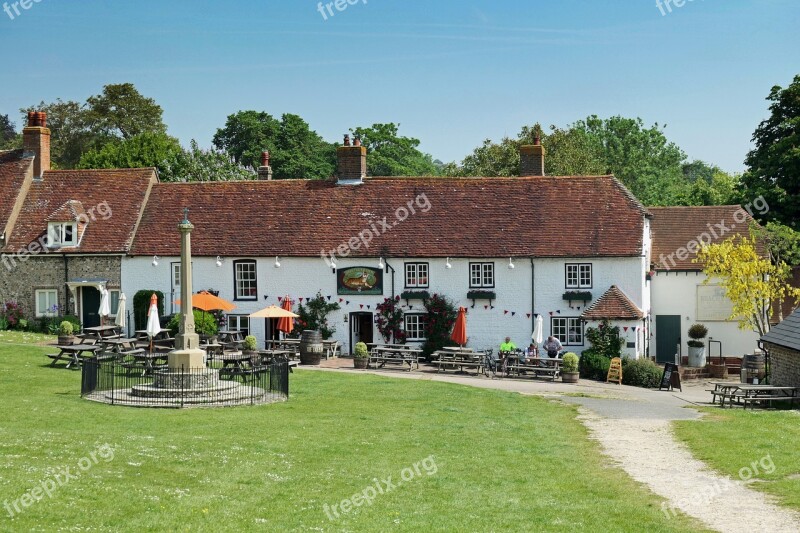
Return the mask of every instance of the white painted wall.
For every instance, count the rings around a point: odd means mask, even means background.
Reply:
[[[596,300],[613,284],[617,284],[639,307],[644,308],[647,296],[644,284],[644,261],[641,257],[615,258],[535,259],[535,279],[535,309],[531,305],[532,268],[530,258],[514,258],[515,269],[508,269],[508,257],[494,259],[496,300],[492,302],[494,309],[487,308],[489,301],[472,302],[466,298],[469,287],[469,259],[450,258],[451,268],[446,268],[446,259],[413,259],[429,263],[430,293],[442,293],[453,299],[456,305],[468,307],[467,328],[471,346],[478,349],[496,348],[507,334],[520,348],[529,345],[535,317],[526,313],[541,313],[544,317],[544,337],[550,334],[550,316],[579,316],[584,308],[582,303],[573,303],[573,309],[561,298],[565,290],[565,262],[593,263],[593,287],[589,289]],[[292,299],[312,297],[319,291],[325,296],[332,295],[332,302],[342,298],[351,302],[329,316],[329,321],[336,329],[335,337],[349,350],[349,324],[343,318],[351,312],[374,312],[375,305],[382,301],[382,296],[337,296],[336,291],[336,277],[323,259],[280,257],[281,268],[274,268],[275,258],[257,258],[258,296],[257,301],[235,301],[237,308],[233,314],[249,314],[271,304],[278,304],[278,297],[288,294]],[[160,290],[170,295],[170,263],[178,261],[178,257],[160,257],[158,267],[151,266],[152,257],[128,257],[122,261],[122,289],[130,299],[136,291],[144,289]],[[193,260],[193,290],[213,289],[220,291],[220,297],[234,301],[233,258],[225,258],[222,267],[215,266],[215,258],[196,256]],[[395,295],[404,291],[404,260],[387,257],[386,262],[395,269]],[[356,259],[346,258],[336,263],[339,268],[358,266],[378,267],[376,258]],[[251,322],[251,331],[263,346],[266,326],[261,318]],[[392,271],[384,275],[384,297],[390,296],[392,289]],[[424,312],[421,301],[412,301],[406,312]],[[589,347],[585,342],[583,346],[564,346],[578,353]],[[376,328],[374,334],[376,341],[382,340]],[[164,308],[170,313],[168,301]]]
[[[651,340],[652,354],[655,355],[656,337],[658,333],[655,326],[655,316],[660,315],[680,315],[682,327],[682,355],[687,355],[688,328],[697,321],[697,288],[707,277],[701,272],[668,272],[658,271],[651,282],[652,312],[652,332],[654,336]],[[738,328],[738,323],[734,321],[708,321],[703,323],[709,330],[708,336],[722,342],[723,355],[740,356],[746,353],[753,353],[759,336],[754,332],[749,330],[743,331]],[[718,345],[714,345],[711,350],[712,355],[718,355]]]

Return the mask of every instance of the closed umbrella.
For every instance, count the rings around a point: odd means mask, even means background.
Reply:
[[[294,325],[294,321],[292,317],[285,316],[287,317],[280,318],[277,325],[277,329],[285,333],[285,334],[289,334],[293,331]],[[292,305],[290,300],[288,296],[284,298],[282,308],[285,311],[291,312]]]
[[[152,354],[153,348],[153,338],[159,334],[161,330],[158,314],[158,296],[154,293],[151,297],[150,307],[148,311],[148,316],[146,332],[150,340],[150,351]]]
[[[126,297],[123,292],[120,296],[117,313],[115,321],[115,325],[119,327],[121,332],[125,332],[127,323],[126,310]]]
[[[107,317],[110,313],[110,302],[109,291],[103,287],[101,290],[101,299],[99,311],[99,315],[102,317]]]
[[[460,306],[458,313],[450,338],[455,343],[462,347],[467,343],[466,320],[466,308]]]
[[[537,355],[539,346],[542,342],[543,338],[543,320],[542,315],[536,315],[534,331],[531,337],[535,344],[536,350]]]

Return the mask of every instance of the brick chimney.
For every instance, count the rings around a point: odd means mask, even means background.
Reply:
[[[23,147],[25,152],[31,152],[35,155],[34,160],[34,168],[33,175],[34,179],[41,179],[44,171],[49,171],[51,166],[50,155],[50,142],[51,132],[46,126],[46,113],[32,111],[28,113],[28,124],[23,130]]]
[[[272,180],[273,173],[270,164],[270,156],[269,151],[263,151],[261,158],[261,164],[257,171],[259,180]]]
[[[347,133],[344,137],[344,145],[337,148],[337,183],[343,185],[357,185],[363,183],[363,179],[366,175],[367,166],[366,161],[367,152],[366,147],[362,146],[359,138],[355,139],[351,146],[350,137]]]
[[[542,145],[539,137],[534,137],[534,145],[522,145],[520,148],[520,159],[521,163],[520,172],[520,176],[545,176],[544,162],[546,151]]]

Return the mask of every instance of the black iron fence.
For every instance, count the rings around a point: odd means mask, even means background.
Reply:
[[[116,361],[101,361],[90,359],[82,362],[81,396],[88,399],[116,405],[181,408],[244,405],[252,405],[287,400],[289,393],[289,378],[290,368],[287,362],[274,362],[258,366],[219,368],[182,369],[155,368]]]

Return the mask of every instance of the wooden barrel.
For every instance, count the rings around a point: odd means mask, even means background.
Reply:
[[[322,334],[316,330],[304,330],[301,335],[300,344],[300,362],[304,365],[319,365],[323,351]]]
[[[746,373],[748,382],[752,382],[752,378],[757,377],[760,384],[766,375],[765,366],[765,356],[762,354],[747,354],[744,356],[743,367]]]

